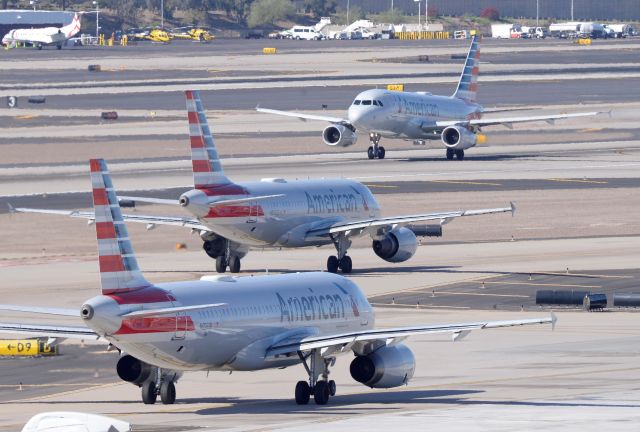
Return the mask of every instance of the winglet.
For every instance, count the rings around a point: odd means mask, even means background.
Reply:
[[[515,202],[510,202],[510,209],[512,217],[514,216],[516,211],[516,207],[514,203]]]
[[[551,318],[552,331],[556,329],[555,328],[557,321],[557,317],[553,311],[552,310],[550,314]]]

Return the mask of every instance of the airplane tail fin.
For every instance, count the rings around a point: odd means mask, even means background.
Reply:
[[[215,144],[200,97],[199,91],[193,91],[189,90],[185,92],[189,124],[189,129],[194,187],[197,189],[206,189],[231,184],[232,183],[224,174],[216,148]]]
[[[91,159],[90,164],[93,202],[95,214],[95,221],[102,291],[104,295],[134,290],[151,285],[144,277],[140,271],[128,234],[122,215],[120,207],[105,161],[101,159]]]
[[[61,28],[62,34],[63,32],[67,39],[72,37],[77,34],[80,30],[81,28],[81,24],[80,17],[78,13],[75,13],[71,23]]]
[[[479,71],[480,49],[480,44],[481,36],[477,34],[473,36],[471,44],[459,82],[453,97],[465,100],[471,102],[476,102],[477,84]]]

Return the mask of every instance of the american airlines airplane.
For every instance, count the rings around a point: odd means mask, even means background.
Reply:
[[[260,181],[237,183],[225,176],[198,91],[186,91],[194,185],[194,189],[186,192],[177,200],[123,196],[122,199],[179,206],[190,212],[195,218],[125,215],[125,220],[150,224],[183,226],[199,232],[204,242],[203,248],[210,257],[216,259],[216,270],[223,274],[228,267],[232,273],[240,272],[240,261],[251,248],[293,248],[333,244],[338,252],[327,259],[327,270],[335,274],[339,269],[344,273],[351,273],[352,261],[347,252],[354,236],[371,235],[373,252],[386,261],[395,263],[407,261],[415,254],[418,244],[417,236],[441,236],[442,225],[458,217],[482,215],[516,211],[512,202],[509,207],[488,209],[467,210],[389,217],[381,217],[380,207],[369,189],[361,183],[346,179],[301,180],[267,179]],[[60,214],[93,220],[95,215],[89,212],[18,208],[11,211]],[[432,225],[415,225],[430,221],[438,221]]]
[[[551,124],[554,120],[596,115],[600,112],[591,112],[523,117],[481,119],[485,109],[476,102],[477,84],[479,69],[480,49],[479,45],[480,37],[476,35],[473,39],[456,90],[452,96],[440,96],[425,92],[400,92],[376,89],[367,90],[357,95],[348,110],[346,119],[319,115],[307,114],[257,107],[256,111],[293,117],[303,120],[317,120],[332,123],[321,132],[324,143],[330,146],[348,147],[356,143],[359,130],[369,134],[370,145],[367,152],[368,159],[385,158],[385,148],[379,145],[381,137],[409,140],[413,140],[415,144],[424,144],[425,140],[441,140],[446,149],[446,158],[462,160],[467,149],[486,142],[486,136],[480,132],[484,126],[501,125],[511,128],[514,123],[545,121]]]
[[[29,43],[40,49],[45,45],[56,45],[57,49],[61,49],[65,41],[73,37],[79,32],[81,27],[79,14],[75,13],[71,23],[62,27],[53,27],[25,29],[15,29],[10,31],[3,37],[2,44],[9,47],[15,46],[18,43]]]
[[[176,399],[175,383],[185,371],[252,371],[303,364],[309,379],[298,381],[295,387],[295,399],[298,404],[307,404],[313,394],[316,404],[323,405],[336,393],[336,383],[328,375],[338,355],[352,352],[355,356],[350,365],[351,377],[370,388],[390,388],[407,384],[414,374],[415,359],[411,349],[402,343],[410,335],[452,332],[454,340],[464,337],[474,330],[540,324],[555,324],[555,317],[501,321],[489,321],[379,329],[374,328],[375,313],[364,294],[355,283],[341,276],[326,272],[319,272],[250,277],[205,277],[201,280],[156,284],[147,281],[140,271],[107,167],[103,159],[90,160],[91,179],[102,293],[84,302],[80,310],[9,305],[0,305],[0,310],[16,311],[77,317],[83,321],[86,327],[0,323],[0,332],[19,333],[56,338],[100,338],[121,351],[116,367],[119,378],[140,386],[143,403],[154,404],[159,396],[164,404],[173,404]]]

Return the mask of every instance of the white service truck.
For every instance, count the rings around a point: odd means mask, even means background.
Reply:
[[[492,24],[491,27],[492,33],[492,37],[498,39],[505,39],[518,38],[521,36],[522,32],[520,25],[516,24]]]

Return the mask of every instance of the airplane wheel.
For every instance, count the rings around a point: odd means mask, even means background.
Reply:
[[[330,389],[327,381],[322,380],[317,382],[314,388],[314,400],[317,405],[327,405],[330,395]]]
[[[218,256],[216,259],[216,271],[219,273],[225,273],[227,265],[225,261],[226,261],[224,256]]]
[[[464,150],[456,150],[455,154],[457,159],[460,160],[460,161],[464,159]]]
[[[454,149],[448,148],[446,150],[446,156],[447,160],[453,160],[454,156]]]
[[[327,260],[327,271],[333,273],[337,273],[339,266],[339,261],[337,257],[335,256],[330,256]]]
[[[350,256],[345,255],[339,262],[339,267],[342,271],[344,273],[351,273],[352,269],[352,261],[350,257]]]
[[[381,146],[381,147],[378,148],[378,153],[377,155],[379,159],[384,159],[385,155],[385,148]]]
[[[296,384],[295,391],[295,400],[298,405],[307,405],[310,399],[311,391],[309,384],[305,381],[300,381]]]
[[[235,256],[231,256],[229,263],[229,268],[231,273],[239,273],[241,265],[241,262],[239,257],[234,255]]]
[[[160,395],[162,403],[166,405],[174,404],[176,399],[176,391],[174,383],[169,381],[165,381],[161,383],[160,391]]]
[[[337,388],[334,380],[330,380],[328,383],[330,396],[335,396]]]
[[[375,158],[374,149],[373,151],[373,146],[369,146],[368,151],[367,149],[367,154],[369,159],[373,159]]]
[[[154,381],[148,381],[143,384],[141,390],[142,400],[144,404],[155,404],[157,397],[156,385]]]

